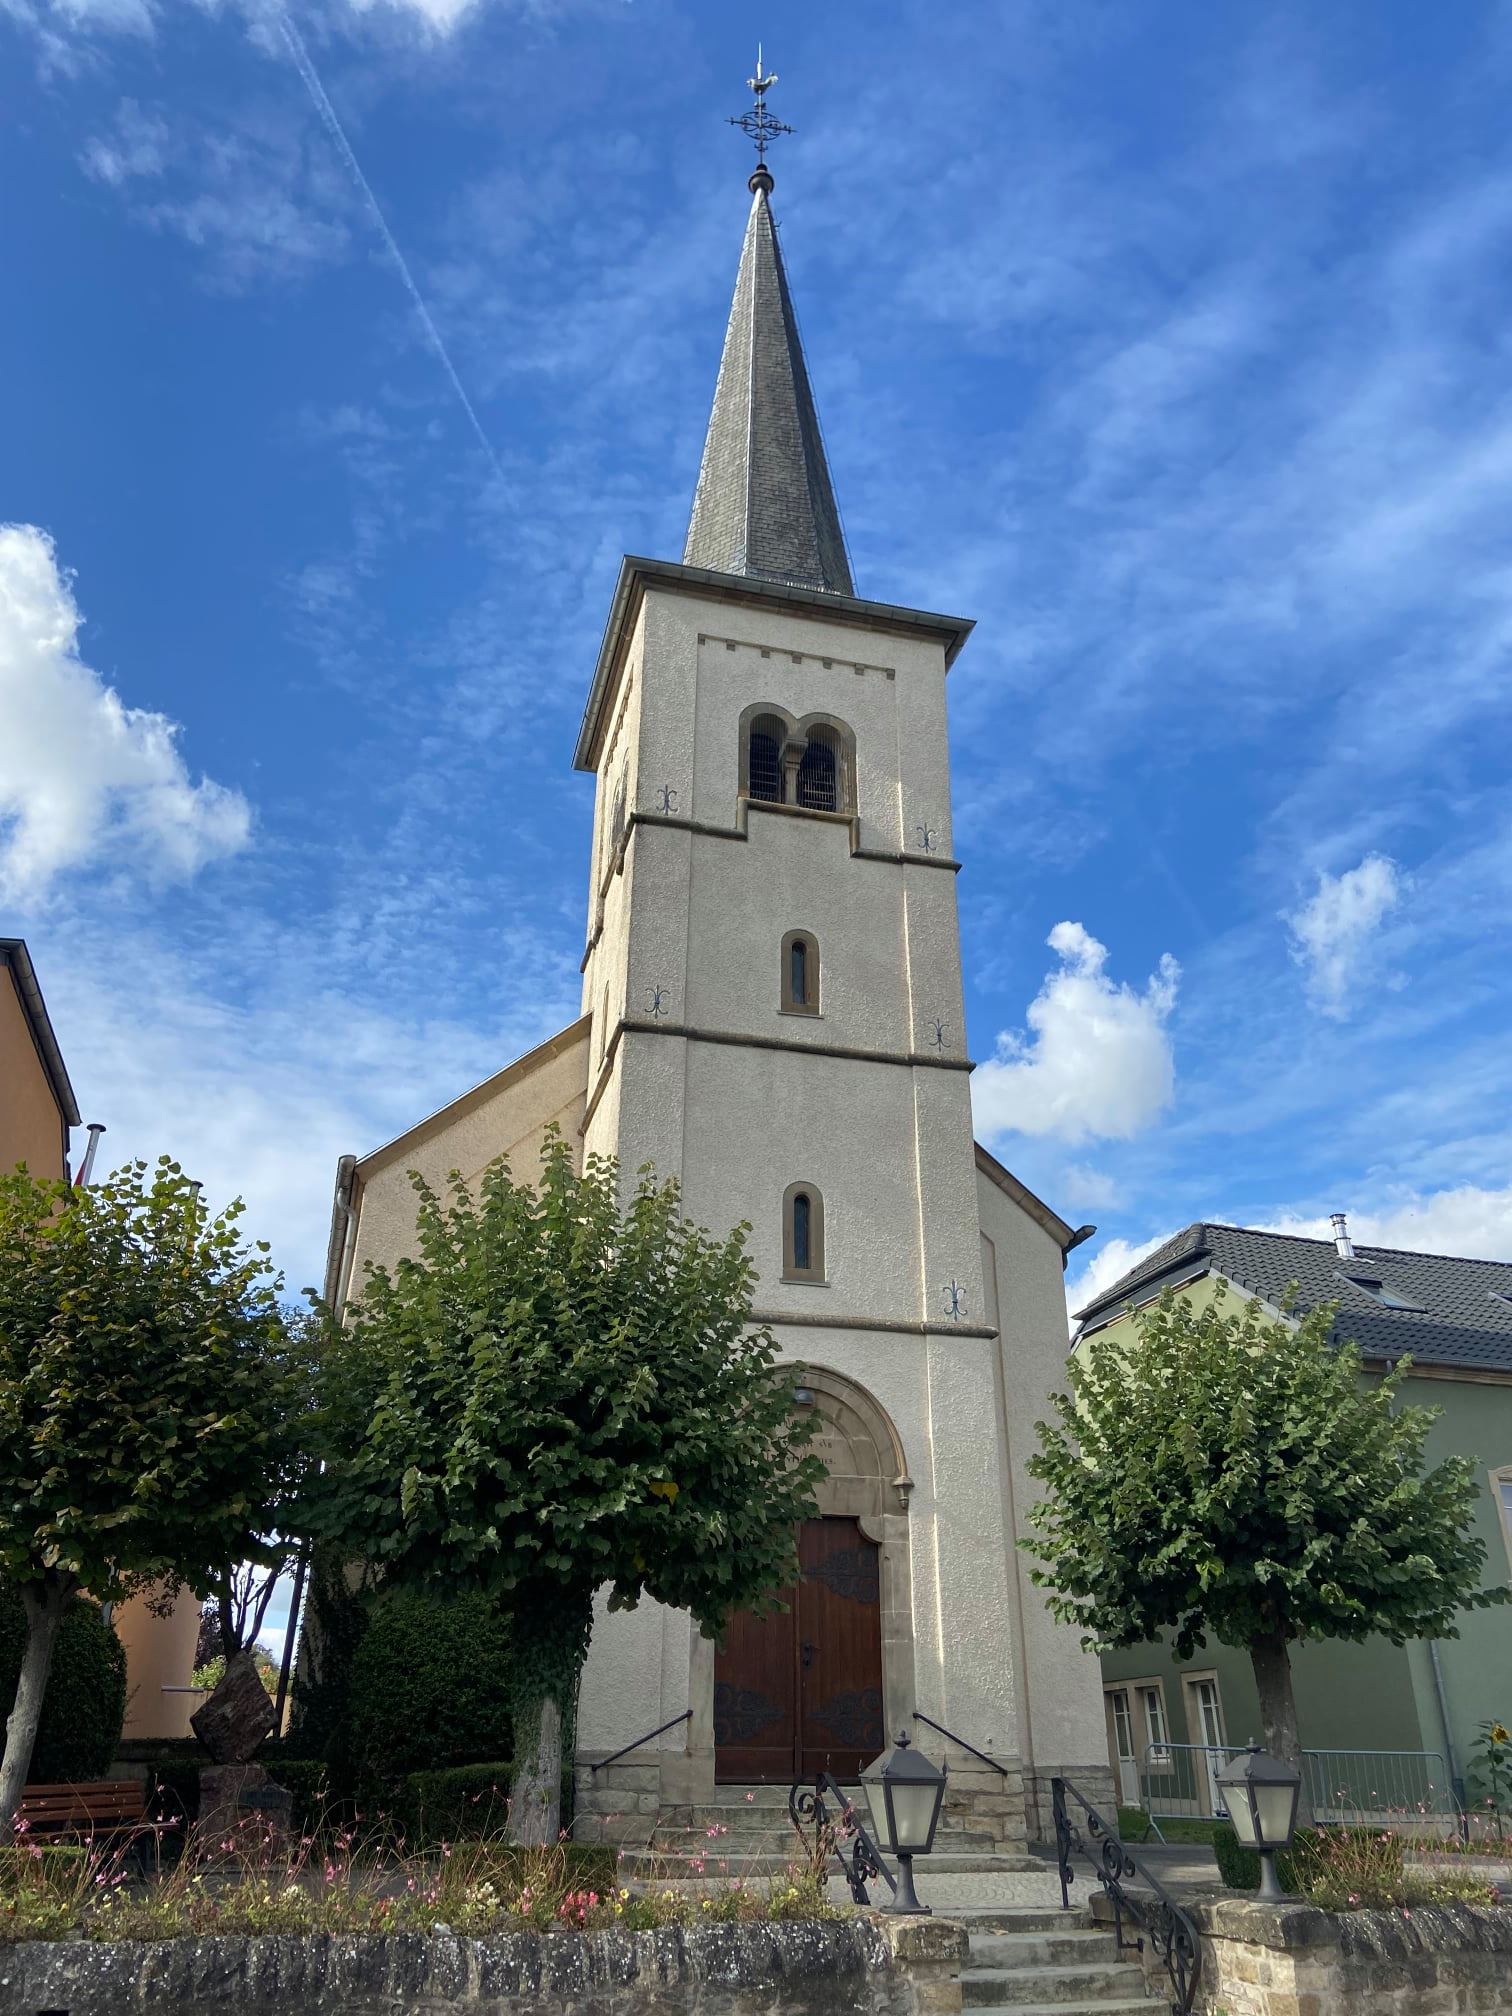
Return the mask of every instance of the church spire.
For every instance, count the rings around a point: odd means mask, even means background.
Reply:
[[[763,71],[759,55],[752,111],[735,120],[757,145],[758,165],[749,182],[752,202],[683,559],[685,564],[849,595],[855,590],[769,198],[774,184],[764,156],[773,136],[790,130],[771,116],[764,95],[777,78]]]

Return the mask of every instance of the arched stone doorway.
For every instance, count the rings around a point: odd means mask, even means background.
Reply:
[[[696,1639],[693,1654],[694,1744],[711,1755],[716,1782],[788,1782],[822,1768],[848,1779],[884,1747],[889,1729],[905,1726],[912,1710],[914,1689],[908,1506],[912,1486],[900,1440],[887,1413],[863,1387],[828,1367],[808,1366],[794,1392],[798,1405],[816,1407],[821,1421],[815,1444],[828,1469],[816,1496],[818,1516],[799,1529],[800,1581],[783,1595],[787,1612],[735,1619],[720,1651]]]

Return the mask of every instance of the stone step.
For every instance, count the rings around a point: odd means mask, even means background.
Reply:
[[[663,1806],[659,1818],[668,1827],[686,1830],[705,1830],[711,1826],[723,1826],[732,1832],[753,1829],[767,1830],[775,1826],[792,1827],[787,1801],[749,1802],[717,1799],[708,1803]],[[981,1830],[981,1821],[968,1814],[943,1814],[938,1824],[936,1839]],[[864,1803],[856,1801],[855,1810],[862,1824],[871,1832],[870,1814]],[[832,1822],[839,1822],[840,1812],[832,1804],[827,1809]],[[812,1831],[812,1820],[803,1823]]]
[[[972,1930],[968,1970],[990,1969],[995,1970],[1070,1964],[1117,1963],[1118,1949],[1113,1933],[1090,1927],[1061,1928],[1045,1926],[1032,1931],[991,1932]]]
[[[1092,1999],[1072,2001],[1021,2003],[1015,2005],[1015,2016],[1151,2016],[1152,2009],[1160,2006],[1144,1996],[1132,1998],[1116,1993],[1094,1995]],[[974,2001],[969,1994],[963,1993],[962,2016],[973,2010],[997,2010],[1001,2005]]]
[[[789,1849],[732,1848],[728,1842],[700,1843],[698,1854],[680,1854],[656,1845],[621,1844],[618,1870],[623,1881],[680,1881],[708,1883],[778,1874],[804,1858]],[[949,1893],[952,1879],[964,1877],[991,1887],[993,1904],[1038,1906],[1049,1903],[1049,1891],[1038,1864],[1031,1857],[983,1853],[933,1855],[915,1865],[915,1879],[924,1901],[932,1905],[937,1916],[956,1919],[961,1915]],[[844,1878],[832,1857],[828,1865],[832,1883],[844,1891]],[[887,1885],[879,1881],[872,1885],[873,1895],[886,1895]]]
[[[775,1821],[763,1827],[747,1825],[719,1831],[716,1822],[706,1827],[682,1828],[657,1821],[642,1838],[645,1844],[662,1852],[716,1856],[734,1853],[766,1852],[799,1855],[810,1852],[815,1844],[812,1831],[800,1837],[785,1820]],[[949,1856],[997,1854],[997,1842],[991,1833],[964,1831],[936,1834],[937,1847],[928,1859],[930,1866],[938,1866]]]
[[[1094,2007],[1144,2002],[1142,1969],[1130,1963],[974,1969],[962,1977],[963,2006],[968,1999],[977,2008],[1080,2005]]]
[[[1053,1903],[1019,1905],[1005,1903],[1000,1905],[942,1909],[938,1914],[964,1926],[970,1934],[974,1952],[979,1941],[1002,1935],[1023,1936],[1043,1933],[1066,1934],[1079,1931],[1096,1931],[1103,1937],[1102,1927],[1094,1927],[1086,1905],[1073,1905],[1068,1911]]]

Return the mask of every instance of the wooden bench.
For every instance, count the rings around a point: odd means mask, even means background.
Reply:
[[[150,1835],[156,1857],[163,1833],[173,1830],[173,1824],[148,1820],[146,1784],[137,1780],[26,1785],[17,1817],[24,1827],[24,1839],[40,1843],[65,1840],[95,1840],[125,1834],[133,1837],[140,1846]]]

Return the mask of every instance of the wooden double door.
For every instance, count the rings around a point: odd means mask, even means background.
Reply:
[[[881,1652],[880,1551],[852,1518],[821,1518],[803,1523],[799,1533],[800,1581],[780,1594],[786,1610],[757,1617],[746,1613],[733,1619],[715,1663],[714,1720],[716,1782],[730,1783],[792,1782],[824,1769],[848,1781],[885,1748]]]

